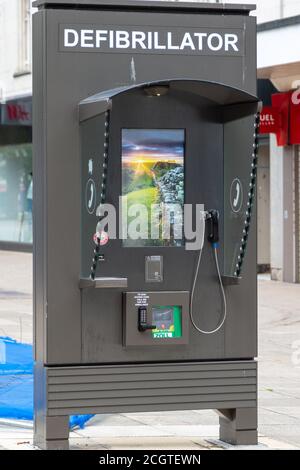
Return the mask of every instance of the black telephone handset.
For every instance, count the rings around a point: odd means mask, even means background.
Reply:
[[[219,241],[219,212],[216,210],[210,210],[208,214],[207,220],[208,240],[211,243],[215,246],[217,246]]]

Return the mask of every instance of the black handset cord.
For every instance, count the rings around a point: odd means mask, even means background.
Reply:
[[[245,215],[244,227],[242,233],[241,244],[239,248],[239,252],[235,266],[234,273],[234,277],[239,277],[241,273],[243,263],[246,251],[249,232],[250,228],[252,212],[255,195],[255,190],[257,174],[258,149],[259,145],[258,139],[260,120],[260,112],[257,112],[254,117],[255,117],[254,128],[254,138],[252,155],[251,170],[249,187],[248,196],[247,207]]]
[[[103,155],[102,176],[100,202],[99,207],[105,203],[106,199],[106,189],[107,175],[108,157],[109,135],[109,130],[110,116],[109,111],[105,111],[104,135],[104,151]],[[95,279],[97,266],[99,258],[100,244],[100,239],[101,238],[97,237],[96,244],[94,251],[94,256],[92,260],[92,264],[91,268],[90,277],[93,281]]]
[[[217,249],[218,243],[216,242],[212,242],[212,247],[214,252],[214,256],[217,272],[219,282],[222,296],[224,310],[223,311],[223,316],[221,321],[219,325],[215,329],[211,330],[202,330],[196,323],[194,319],[193,311],[194,295],[199,272],[203,249],[205,234],[205,219],[203,225],[203,231],[201,245],[199,252],[197,264],[193,282],[191,294],[190,299],[190,319],[195,329],[199,332],[203,334],[212,334],[217,332],[221,329],[225,322],[227,314],[227,306],[226,297],[223,284],[218,261]],[[209,213],[204,213],[205,218],[209,217]]]

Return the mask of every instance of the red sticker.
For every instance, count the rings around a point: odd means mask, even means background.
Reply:
[[[99,242],[100,246],[106,245],[108,243],[109,239],[107,232],[103,231],[101,233],[97,232],[94,234],[93,239],[94,243],[97,244],[98,244]]]

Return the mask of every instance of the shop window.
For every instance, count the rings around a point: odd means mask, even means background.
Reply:
[[[32,243],[32,189],[33,184],[32,179],[32,143],[23,143],[25,144],[5,145],[0,145],[0,241],[5,241],[25,243]]]

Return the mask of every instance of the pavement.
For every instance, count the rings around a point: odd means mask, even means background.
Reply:
[[[231,446],[218,441],[218,417],[212,410],[202,410],[150,413],[132,413],[97,415],[88,422],[84,429],[75,429],[70,434],[70,449],[96,449],[101,450],[123,449],[216,450],[223,449],[232,450],[249,448],[262,449],[300,449],[300,285],[271,281],[268,275],[260,275],[258,280],[259,326],[259,446]],[[7,252],[0,252],[0,336],[9,336],[26,343],[32,342],[32,258],[30,254]],[[0,449],[32,449],[33,422],[0,419]]]

